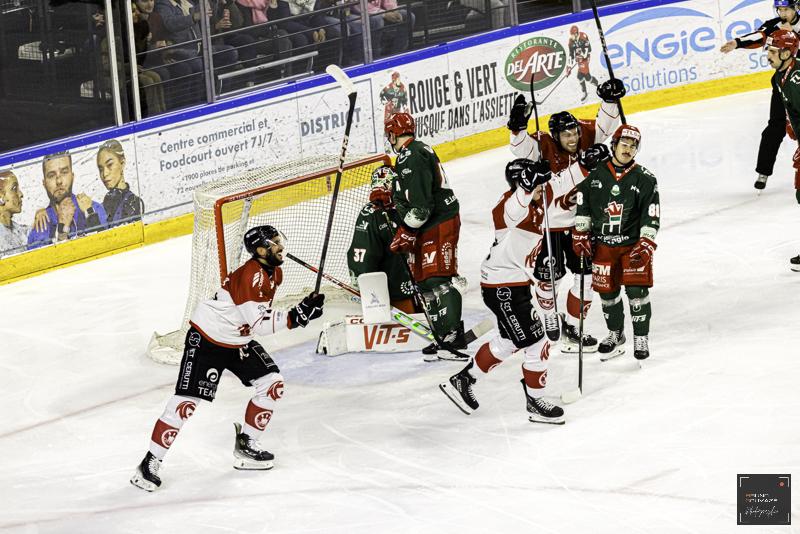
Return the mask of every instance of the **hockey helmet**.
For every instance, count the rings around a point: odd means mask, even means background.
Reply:
[[[533,174],[535,162],[529,159],[523,158],[519,158],[509,162],[506,166],[505,171],[505,177],[508,184],[512,190],[516,189],[518,182],[522,179],[526,178],[529,174]]]
[[[387,165],[383,165],[373,170],[371,177],[371,190],[380,189],[391,191],[393,186],[393,183],[397,176],[397,174],[391,166]]]
[[[765,43],[765,50],[769,48],[775,48],[781,50],[789,50],[793,58],[797,53],[800,48],[800,40],[797,35],[792,31],[780,29],[767,36]]]
[[[407,135],[414,135],[416,128],[415,122],[412,116],[409,113],[402,112],[391,115],[385,122],[384,129],[386,134],[390,133],[396,136]]]
[[[245,248],[250,255],[254,257],[258,256],[256,251],[258,247],[263,247],[269,249],[272,244],[282,244],[285,248],[288,243],[284,235],[274,227],[270,225],[261,225],[248,229],[243,238]]]
[[[573,25],[570,29],[570,34],[573,36],[577,36],[579,33],[579,29],[577,25]]]
[[[562,111],[554,114],[550,117],[548,124],[551,135],[557,140],[560,133],[577,127],[580,134],[579,123],[575,117],[570,113],[566,111]]]
[[[774,6],[776,9],[780,7],[789,7],[789,8],[793,7],[797,8],[797,0],[774,0]]]
[[[618,141],[622,138],[629,138],[635,140],[637,144],[637,148],[640,147],[641,141],[641,133],[639,129],[635,126],[628,124],[621,124],[614,133],[612,137],[612,146],[615,146]]]

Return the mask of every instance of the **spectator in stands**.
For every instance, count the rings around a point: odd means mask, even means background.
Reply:
[[[256,43],[256,38],[246,32],[226,33],[240,30],[245,27],[244,18],[239,7],[234,0],[208,0],[212,11],[211,21],[212,34],[227,33],[222,38],[223,43],[231,46],[237,51],[239,62],[245,67],[252,66],[257,54]]]
[[[415,23],[415,15],[409,10],[398,9],[397,0],[367,0],[367,11],[369,15],[373,54],[374,58],[399,54],[409,49],[409,39]],[[355,14],[360,15],[360,6],[355,6],[353,10]],[[359,20],[358,31],[361,25]]]
[[[277,22],[278,28],[285,31],[291,42],[293,50],[300,53],[305,53],[311,50],[310,46],[324,41],[326,37],[325,30],[314,30],[310,25],[310,18],[306,16],[292,19],[297,15],[310,14],[315,0],[278,0],[270,2],[267,14],[269,19]]]
[[[265,24],[270,20],[274,20],[272,11],[277,8],[277,0],[235,0],[242,18],[242,22],[244,27],[257,26],[251,34],[257,38],[258,43],[256,48],[257,53],[268,57],[270,61],[285,59],[291,56],[293,44],[286,30],[280,28],[274,24]],[[289,76],[292,72],[291,63],[287,63],[282,69],[283,74]]]
[[[311,25],[320,31],[324,31],[326,42],[334,43],[328,49],[323,61],[338,63],[342,63],[346,65],[363,63],[363,41],[360,16],[350,12],[350,8],[329,9],[343,2],[339,0],[315,0],[313,8],[314,12],[310,19]],[[343,23],[345,32],[344,39],[342,39]],[[339,49],[342,53],[340,57]]]
[[[510,25],[510,19],[508,5],[508,0],[490,0],[490,7],[491,13],[488,15],[491,19],[491,28],[496,29],[506,27]],[[460,4],[472,10],[467,16],[467,22],[478,20],[482,18],[484,19],[488,16],[485,12],[486,4],[485,0],[460,0]]]
[[[89,232],[105,229],[108,222],[104,207],[83,193],[73,194],[74,175],[71,156],[67,151],[46,156],[43,160],[43,185],[50,201],[47,207],[37,212],[34,227],[28,235],[28,250],[54,242],[58,242],[84,235]]]
[[[102,205],[108,217],[108,228],[140,219],[144,209],[143,201],[132,192],[124,177],[124,169],[126,159],[122,145],[115,138],[105,142],[99,147],[96,158],[99,175],[101,180],[108,191],[103,200]]]
[[[13,221],[13,217],[21,212],[22,206],[23,194],[19,187],[18,179],[12,171],[2,171],[0,175],[0,256],[25,250],[29,226],[19,224]]]

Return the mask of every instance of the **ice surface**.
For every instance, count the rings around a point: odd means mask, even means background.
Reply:
[[[163,466],[163,489],[148,495],[127,483],[175,381],[177,368],[156,364],[143,355],[151,332],[172,330],[183,313],[191,242],[185,237],[55,272],[0,288],[0,369],[2,373],[0,448],[0,531],[27,533],[261,532],[266,533],[432,533],[436,532],[651,533],[796,532],[796,527],[736,527],[736,473],[796,473],[800,460],[800,273],[789,272],[788,259],[800,251],[800,215],[792,187],[792,140],[783,144],[775,174],[760,198],[752,186],[757,143],[768,114],[768,90],[631,115],[645,136],[638,160],[659,177],[663,227],[656,256],[650,358],[639,371],[630,354],[602,365],[593,354],[586,357],[584,399],[566,407],[567,423],[561,428],[528,423],[520,381],[519,355],[480,380],[475,390],[482,407],[471,416],[462,415],[439,391],[436,385],[461,367],[451,362],[424,364],[418,354],[314,356],[312,332],[301,332],[302,344],[286,347],[287,336],[267,342],[287,380],[286,393],[261,443],[276,455],[276,468],[266,473],[232,470],[233,421],[241,419],[249,393],[233,376],[224,376],[214,405],[202,404],[178,437]],[[473,283],[466,302],[468,324],[486,316],[476,286],[480,262],[492,240],[490,211],[505,185],[503,168],[511,153],[500,149],[446,164],[447,172],[462,203],[463,230],[459,249],[462,271]],[[552,351],[549,391],[554,397],[576,384],[576,356]],[[606,334],[597,298],[586,328],[597,337]]]

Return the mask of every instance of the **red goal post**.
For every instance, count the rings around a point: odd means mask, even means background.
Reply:
[[[179,363],[189,319],[197,303],[213,296],[227,275],[249,258],[242,241],[244,233],[251,227],[266,224],[273,225],[288,237],[288,252],[316,266],[320,258],[338,163],[338,156],[318,156],[301,160],[273,165],[203,185],[194,192],[194,222],[190,287],[181,328],[163,335],[153,334],[147,352],[152,359],[164,363]],[[341,280],[350,280],[346,256],[358,214],[368,201],[372,171],[381,165],[391,163],[387,155],[355,155],[348,158],[344,168],[324,271]],[[286,307],[312,291],[315,284],[315,274],[293,262],[285,262],[282,267],[284,276],[275,298],[275,307]],[[347,298],[345,292],[326,282],[321,288],[328,298]]]

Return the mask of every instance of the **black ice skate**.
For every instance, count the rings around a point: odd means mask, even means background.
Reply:
[[[798,272],[800,272],[800,255],[797,256],[790,259],[790,264],[791,270]]]
[[[565,423],[564,410],[560,407],[552,404],[540,397],[533,397],[529,395],[524,379],[521,380],[526,398],[526,407],[529,414],[529,421],[534,422],[560,425]]]
[[[636,360],[643,360],[648,358],[650,354],[648,344],[648,335],[644,335],[640,336],[634,335],[634,356]]]
[[[234,423],[236,433],[236,437],[234,451],[234,462],[233,467],[240,470],[268,470],[273,468],[274,455],[260,447],[257,441],[243,432],[240,423]]]
[[[586,101],[588,97],[588,93],[585,91],[584,91],[581,98],[581,103],[585,102]]]
[[[579,340],[578,329],[574,326],[564,322],[563,327],[561,347],[561,351],[565,353],[577,353],[579,350]],[[598,349],[598,340],[592,336],[584,333],[583,338],[583,353],[595,353]]]
[[[467,361],[468,357],[464,357],[453,354],[445,349],[443,349],[435,342],[422,349],[425,361],[449,360],[454,361]],[[463,320],[456,329],[445,335],[442,341],[452,349],[461,351],[467,349],[467,344],[465,337]]]
[[[766,189],[765,188],[767,183],[768,177],[767,175],[759,174],[754,184],[755,189],[760,190]]]
[[[544,321],[545,333],[550,341],[555,342],[560,339],[561,329],[559,319],[563,322],[563,317],[558,317],[562,314],[550,313],[544,313]]]
[[[601,355],[599,360],[606,361],[624,354],[625,350],[624,344],[626,340],[625,338],[624,331],[620,330],[621,331],[610,331],[604,340],[599,344],[598,351]]]
[[[447,382],[440,383],[439,388],[462,412],[468,415],[477,409],[479,405],[472,391],[472,386],[476,381],[469,371],[473,366],[473,362],[470,362],[462,371],[450,377]]]
[[[161,466],[161,461],[150,452],[147,452],[144,458],[137,468],[134,474],[130,480],[131,484],[146,491],[151,492],[159,488],[161,484],[161,480],[158,476],[158,472]]]

